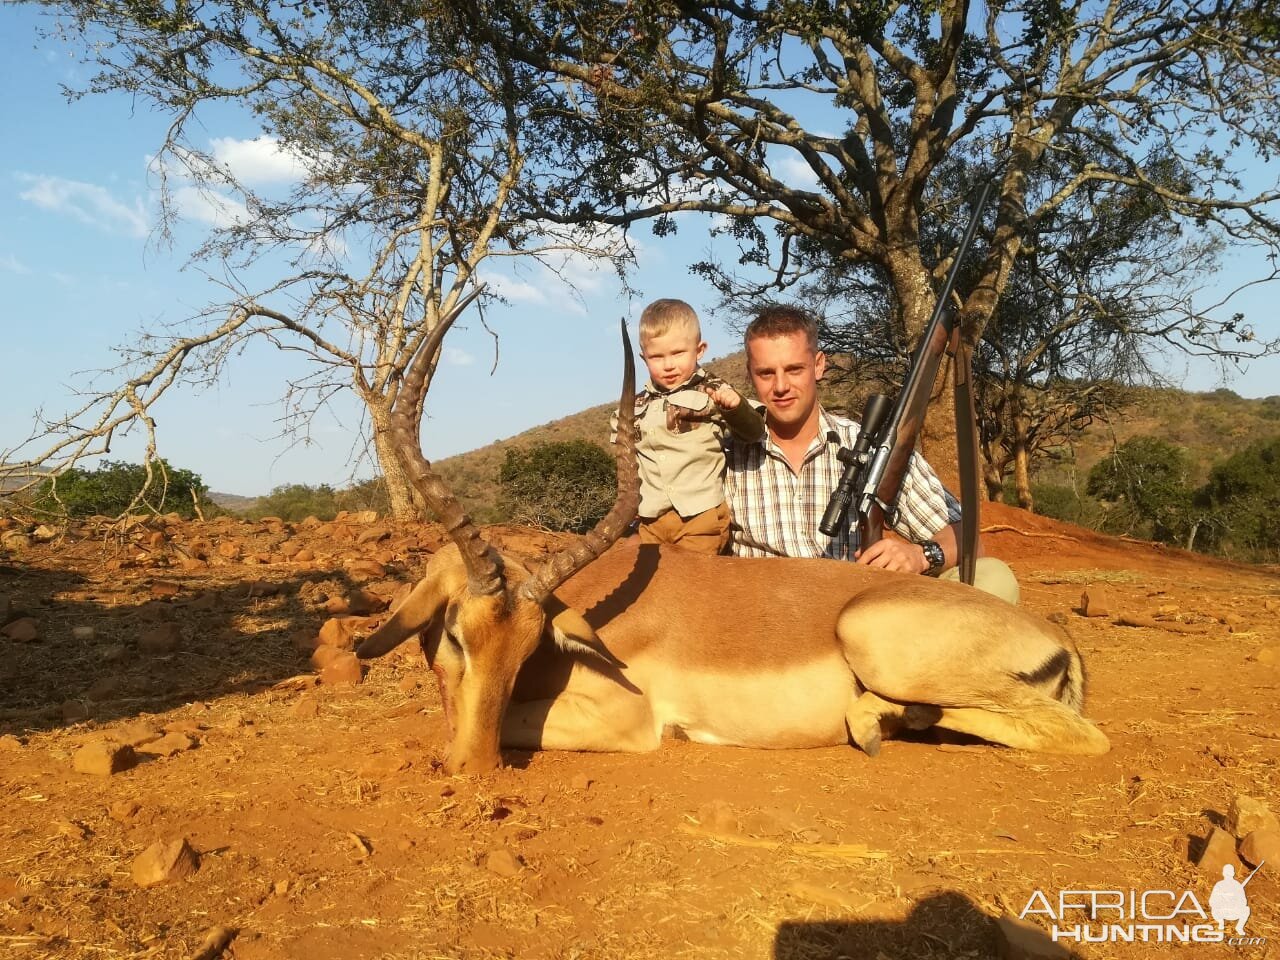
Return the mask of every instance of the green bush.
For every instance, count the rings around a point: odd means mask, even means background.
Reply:
[[[322,520],[332,520],[340,508],[338,504],[338,496],[332,487],[326,484],[314,486],[303,484],[285,484],[276,487],[266,496],[260,498],[247,513],[250,520],[265,516],[274,516],[293,523],[312,515]]]
[[[586,532],[606,514],[616,498],[616,475],[614,458],[597,445],[584,440],[536,444],[526,449],[509,449],[499,472],[501,510],[509,519],[556,531]]]
[[[102,461],[94,471],[75,467],[41,483],[32,504],[37,509],[75,517],[98,515],[115,516],[125,513],[147,483],[146,466],[115,461]],[[152,481],[144,496],[132,509],[137,512],[177,513],[188,519],[196,516],[196,503],[207,513],[216,509],[206,498],[208,488],[198,474],[184,469],[175,469],[162,459],[152,464]]]
[[[1255,442],[1212,468],[1207,483],[1196,493],[1195,502],[1216,520],[1204,536],[1206,544],[1220,551],[1259,560],[1274,561],[1280,559],[1280,435]]]
[[[1089,473],[1086,491],[1107,506],[1099,528],[1114,533],[1135,533],[1168,543],[1184,543],[1192,523],[1192,490],[1189,484],[1191,461],[1184,448],[1154,437],[1141,436],[1132,438],[1116,448],[1110,456],[1098,462]]]

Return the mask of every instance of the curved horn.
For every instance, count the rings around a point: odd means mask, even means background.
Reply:
[[[618,495],[612,508],[581,541],[547,559],[520,587],[522,595],[540,604],[562,583],[604,552],[617,541],[638,512],[639,498],[638,464],[635,454],[634,412],[635,408],[635,368],[633,354],[624,319],[621,328],[624,351],[624,376],[618,416],[616,443],[616,460]]]
[[[480,535],[479,531],[448,488],[434,472],[422,452],[418,426],[424,398],[426,378],[432,357],[438,349],[446,332],[459,315],[479,294],[483,288],[478,286],[451,309],[425,339],[411,362],[392,408],[390,423],[391,432],[398,445],[408,479],[422,496],[458,547],[466,568],[471,592],[478,595],[492,595],[505,590],[504,580],[495,555]]]

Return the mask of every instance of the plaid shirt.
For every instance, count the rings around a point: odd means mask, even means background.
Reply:
[[[761,441],[749,443],[734,439],[728,444],[725,492],[733,514],[731,550],[735,555],[759,557],[774,556],[850,559],[858,547],[856,531],[847,520],[835,537],[828,538],[817,530],[825,509],[844,469],[836,455],[840,445],[851,449],[859,432],[859,424],[819,409],[819,432],[806,454],[798,476],[767,433]],[[945,526],[960,521],[960,502],[946,490],[924,458],[913,454],[898,498],[898,517],[893,529],[911,542],[924,542]],[[833,433],[839,436],[839,444],[827,439]]]

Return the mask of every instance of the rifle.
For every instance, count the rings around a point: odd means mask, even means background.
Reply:
[[[856,511],[860,549],[864,550],[883,536],[883,526],[896,520],[897,500],[944,352],[952,357],[955,367],[955,415],[961,485],[960,574],[962,581],[972,585],[975,568],[978,522],[978,480],[976,418],[973,405],[971,359],[950,301],[957,273],[971,245],[992,188],[991,180],[982,187],[956,255],[895,402],[880,393],[870,396],[864,408],[859,437],[852,449],[841,448],[836,456],[846,465],[819,527],[823,535],[832,536],[840,529],[851,505]]]

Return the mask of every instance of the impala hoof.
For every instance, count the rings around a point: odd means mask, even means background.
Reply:
[[[869,717],[868,722],[856,724],[850,724],[850,732],[853,742],[867,755],[874,758],[880,754],[882,743],[882,739],[879,721]]]

